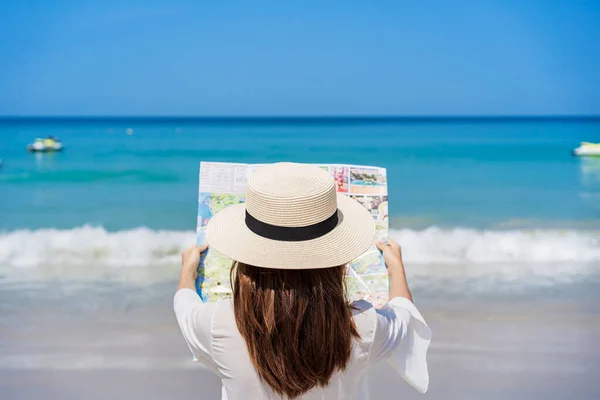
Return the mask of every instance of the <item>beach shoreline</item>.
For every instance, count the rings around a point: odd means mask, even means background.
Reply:
[[[37,399],[43,394],[46,399],[55,400],[81,397],[100,399],[220,398],[220,382],[215,376],[192,361],[170,308],[170,293],[165,293],[150,304],[117,305],[113,309],[83,310],[68,314],[63,310],[33,306],[33,316],[25,309],[12,311],[10,324],[5,318],[1,322],[0,371],[0,399]],[[595,299],[583,302],[572,299],[516,300],[498,301],[448,297],[446,301],[430,300],[416,291],[415,300],[433,331],[433,340],[428,359],[431,376],[430,390],[426,397],[434,399],[525,399],[543,397],[547,399],[577,398],[591,399],[600,392],[600,383],[594,375],[600,365],[600,351],[595,344],[600,334],[600,303]],[[398,387],[389,383],[398,381],[385,365],[377,365],[371,371],[369,377],[372,399],[417,398],[421,397],[405,383]]]

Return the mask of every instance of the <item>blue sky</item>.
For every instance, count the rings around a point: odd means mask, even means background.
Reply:
[[[483,1],[329,1],[325,0],[220,2],[198,1],[11,1],[0,3],[0,115],[353,115],[600,115],[600,1]]]

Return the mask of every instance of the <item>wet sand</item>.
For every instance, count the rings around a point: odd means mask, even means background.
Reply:
[[[0,330],[0,399],[162,399],[166,398],[191,399],[220,399],[220,383],[217,378],[191,361],[187,348],[177,329],[167,296],[160,296],[161,300],[152,304],[130,303],[126,306],[117,302],[112,308],[72,310],[68,313],[58,313],[53,304],[34,303],[25,307],[3,308]],[[470,300],[441,302],[426,299],[419,306],[433,330],[434,340],[429,355],[431,382],[426,398],[437,399],[563,399],[567,398],[594,399],[600,395],[600,381],[596,378],[600,367],[600,307],[596,301],[548,300],[498,302]],[[423,398],[404,383],[398,391],[391,383],[400,379],[383,365],[377,365],[370,373],[371,394],[373,399]]]

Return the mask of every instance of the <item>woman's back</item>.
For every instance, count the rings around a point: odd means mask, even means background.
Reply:
[[[296,399],[346,400],[354,398],[360,381],[369,366],[398,352],[403,341],[414,340],[414,345],[396,356],[404,360],[409,353],[416,363],[404,372],[414,386],[426,387],[427,382],[425,356],[428,343],[429,329],[416,309],[407,299],[397,298],[382,310],[375,310],[370,303],[364,301],[354,302],[353,318],[361,340],[354,340],[351,355],[344,371],[336,371],[331,377],[327,386],[313,388]],[[261,380],[249,357],[245,342],[237,327],[231,298],[204,304],[193,290],[178,290],[174,300],[175,312],[183,334],[191,350],[199,362],[214,372],[222,380],[224,389],[224,399],[235,400],[284,399],[272,391],[268,384]]]

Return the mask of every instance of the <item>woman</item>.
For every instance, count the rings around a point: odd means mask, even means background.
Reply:
[[[200,255],[207,247],[192,247],[183,253],[180,281],[174,300],[175,313],[182,332],[194,356],[221,378],[223,385],[222,398],[230,400],[287,399],[355,399],[359,384],[370,364],[388,359],[405,380],[422,393],[428,389],[428,375],[425,357],[430,338],[429,328],[413,304],[405,276],[400,247],[392,240],[377,244],[387,265],[390,280],[389,303],[377,311],[366,301],[347,303],[344,284],[345,265],[366,251],[373,242],[375,227],[372,217],[360,204],[344,195],[337,195],[335,180],[320,168],[301,164],[279,163],[257,169],[248,179],[246,203],[228,207],[213,217],[207,226],[206,237],[211,247],[235,260],[231,272],[233,297],[204,304],[193,288]]]

